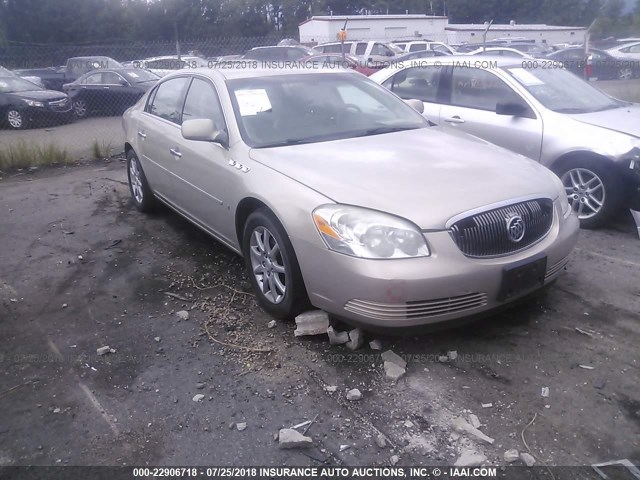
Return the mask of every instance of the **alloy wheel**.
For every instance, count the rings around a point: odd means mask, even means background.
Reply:
[[[77,117],[84,117],[87,113],[87,105],[85,101],[83,100],[76,100],[74,103],[74,111]]]
[[[9,110],[7,114],[7,120],[10,126],[15,129],[19,129],[22,128],[23,124],[23,119],[22,115],[19,111],[15,110]]]
[[[140,168],[138,164],[138,160],[134,158],[131,158],[129,169],[130,173],[130,180],[132,192],[135,199],[138,204],[142,203],[144,198],[142,181]]]
[[[276,239],[270,231],[263,226],[258,226],[251,232],[250,247],[250,259],[253,274],[262,294],[270,303],[277,304],[283,301],[287,290],[286,283],[286,271],[282,252]]]
[[[585,168],[573,168],[562,175],[561,179],[565,187],[566,192],[573,211],[577,213],[580,220],[588,219],[597,215],[602,209],[605,203],[606,197],[604,182],[597,174],[590,170]]]
[[[628,80],[633,78],[633,72],[631,68],[623,68],[619,71],[618,75],[618,79],[624,80]]]

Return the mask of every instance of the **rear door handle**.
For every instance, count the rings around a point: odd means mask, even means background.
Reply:
[[[459,116],[455,116],[450,118],[445,118],[444,121],[451,124],[461,124],[465,123],[465,120],[460,118]]]
[[[143,139],[147,137],[147,134],[142,131],[138,131],[137,133],[139,137],[143,138]]]
[[[178,158],[182,157],[182,153],[181,153],[176,149],[172,149],[174,148],[170,149],[169,148],[170,153],[174,156]]]

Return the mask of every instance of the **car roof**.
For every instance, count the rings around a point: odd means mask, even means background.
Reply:
[[[523,58],[507,57],[502,57],[487,55],[477,55],[455,54],[442,56],[412,60],[402,63],[396,62],[392,62],[388,69],[401,70],[415,66],[425,66],[430,64],[434,64],[440,66],[447,66],[453,64],[467,64],[471,65],[486,61],[488,65],[495,66],[502,68],[517,66],[522,66]]]
[[[188,73],[197,73],[213,79],[222,77],[225,80],[229,80],[249,78],[255,78],[275,76],[293,75],[322,74],[351,74],[360,76],[362,75],[352,70],[345,69],[337,71],[332,68],[320,68],[314,69],[302,68],[298,69],[294,68],[251,68],[221,69],[198,68],[188,70]],[[183,71],[177,71],[163,78],[166,78],[183,75],[187,72]],[[301,64],[307,60],[298,60]]]

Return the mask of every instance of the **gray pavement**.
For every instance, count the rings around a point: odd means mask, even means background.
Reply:
[[[629,215],[623,214],[605,230],[583,231],[568,271],[546,295],[481,322],[446,332],[404,337],[372,336],[408,360],[407,374],[396,386],[385,380],[379,353],[366,348],[355,352],[329,346],[325,337],[294,338],[292,324],[280,321],[272,330],[266,326],[271,319],[255,304],[240,259],[170,211],[144,216],[131,207],[123,163],[113,162],[105,166],[51,169],[0,179],[0,465],[209,465],[390,465],[393,454],[399,456],[399,465],[451,465],[465,449],[485,454],[489,463],[500,463],[507,449],[527,451],[522,436],[540,465],[583,465],[623,458],[640,463],[640,406],[638,342],[640,338],[640,244]],[[273,438],[274,431],[314,419],[308,431],[316,446],[307,450],[280,450]],[[454,418],[478,415],[482,432],[496,440],[492,445],[453,431]],[[360,388],[364,398],[352,403],[345,398],[350,388]],[[437,356],[456,350],[456,360],[440,363]],[[95,349],[108,345],[116,352],[98,357]],[[179,321],[175,312],[185,309],[190,313],[189,321]],[[379,448],[375,439],[383,434],[387,445]],[[549,387],[549,397],[541,396],[541,387]],[[236,429],[239,422],[248,423],[245,431]],[[192,400],[200,393],[206,397],[200,403]],[[324,387],[337,386],[334,394]]]

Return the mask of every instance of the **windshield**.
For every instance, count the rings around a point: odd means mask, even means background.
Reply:
[[[618,108],[626,103],[610,97],[575,75],[563,69],[525,69],[516,67],[512,67],[505,70],[526,89],[542,104],[547,108],[558,113],[588,113]]]
[[[259,148],[310,143],[386,133],[429,126],[428,122],[413,109],[386,90],[364,77],[346,73],[322,74],[318,73],[284,75],[228,80],[227,84],[242,137],[249,146]]]
[[[0,78],[0,93],[11,93],[31,91],[39,91],[43,89],[37,85],[29,81],[23,79],[16,76],[17,77],[4,77]]]
[[[152,81],[157,81],[160,77],[152,72],[145,70],[141,69],[137,69],[133,71],[128,71],[124,74],[131,83],[140,83]]]

